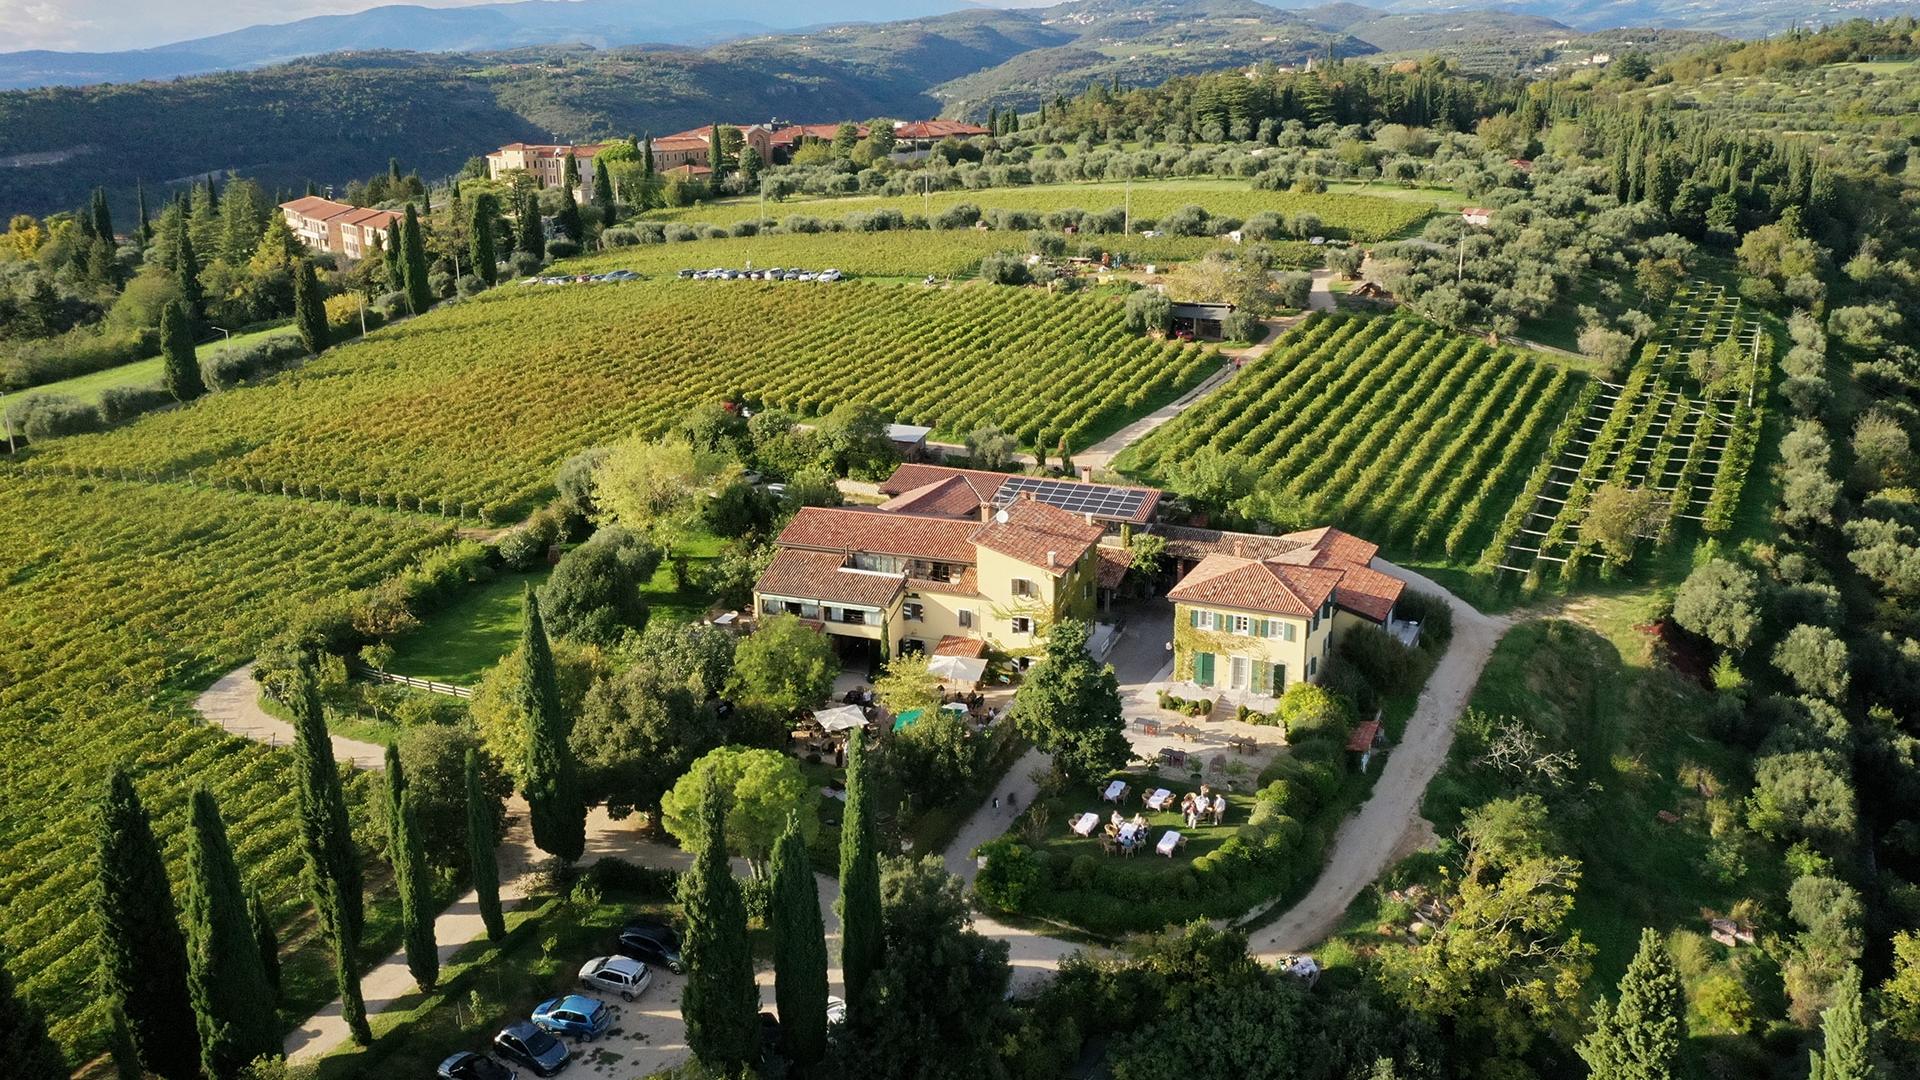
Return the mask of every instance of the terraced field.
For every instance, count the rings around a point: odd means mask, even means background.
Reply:
[[[513,287],[406,322],[261,386],[222,393],[101,436],[50,442],[32,458],[31,468],[85,476],[191,478],[241,490],[297,495],[495,521],[513,520],[549,488],[554,467],[570,453],[635,432],[660,433],[692,406],[734,395],[814,416],[848,400],[873,403],[894,418],[958,435],[991,420],[1031,445],[1041,430],[1063,426],[1071,445],[1083,446],[1203,379],[1219,362],[1211,349],[1150,339],[1127,332],[1116,300],[978,285],[948,290],[859,283],[649,282],[602,286]]]
[[[1576,391],[1576,377],[1564,368],[1405,319],[1338,316],[1311,317],[1212,398],[1159,429],[1121,456],[1116,466],[1141,478],[1166,484],[1190,455],[1211,447],[1251,469],[1261,503],[1291,519],[1287,524],[1332,523],[1399,552],[1456,555],[1477,549],[1490,530],[1490,515],[1505,507],[1495,493],[1509,491],[1539,454],[1539,444]]]

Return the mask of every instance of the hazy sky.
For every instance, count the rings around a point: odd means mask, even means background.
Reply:
[[[72,51],[109,51],[147,47],[219,33],[261,23],[282,23],[317,15],[346,13],[383,5],[395,0],[0,0],[0,52],[36,49]],[[404,0],[411,4],[434,7],[463,6],[485,0]]]

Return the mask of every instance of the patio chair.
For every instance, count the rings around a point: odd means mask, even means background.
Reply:
[[[1207,770],[1210,773],[1222,773],[1225,769],[1225,759],[1224,755],[1215,755],[1210,761]]]

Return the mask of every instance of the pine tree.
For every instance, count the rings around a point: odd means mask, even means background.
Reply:
[[[846,803],[841,834],[840,863],[841,896],[838,902],[842,925],[841,964],[850,1009],[859,1010],[864,1006],[867,987],[882,963],[883,951],[877,825],[862,735],[856,730],[848,741]]]
[[[402,225],[401,274],[410,309],[415,314],[422,314],[431,307],[433,300],[432,290],[428,281],[428,265],[418,213],[413,205],[408,203]]]
[[[1849,966],[1835,986],[1833,1003],[1822,1013],[1822,1050],[1811,1053],[1811,1080],[1868,1080],[1876,1074],[1869,1052],[1869,1031],[1864,1018],[1860,975],[1857,968]]]
[[[372,1042],[360,988],[357,952],[364,923],[363,874],[359,851],[353,840],[344,796],[312,670],[304,661],[296,668],[292,698],[295,764],[298,773],[297,804],[301,820],[305,879],[334,955],[336,982],[343,1004],[343,1012],[355,1041],[363,1046]]]
[[[117,768],[110,774],[98,819],[96,905],[103,986],[109,1000],[124,1014],[140,1064],[148,1071],[171,1080],[190,1080],[200,1074],[199,1044],[187,993],[187,955],[162,854],[148,815],[126,771]]]
[[[66,1080],[71,1074],[61,1050],[50,1036],[42,1013],[20,995],[4,960],[0,956],[0,1047],[5,1047],[6,1076],[21,1080]]]
[[[187,309],[181,301],[169,301],[162,310],[160,329],[160,343],[164,359],[163,384],[176,400],[183,402],[194,400],[206,392],[198,361]]]
[[[329,346],[330,330],[317,276],[312,261],[302,258],[294,269],[294,321],[302,343],[310,354],[317,355]]]
[[[1603,999],[1594,1007],[1594,1029],[1576,1049],[1590,1067],[1592,1080],[1671,1080],[1679,1050],[1686,1036],[1684,992],[1670,954],[1656,931],[1644,928],[1637,952],[1620,982],[1618,1000],[1611,1004]]]
[[[476,894],[478,907],[490,940],[498,941],[504,937],[505,929],[500,900],[496,849],[498,844],[491,801],[482,784],[478,750],[468,749],[465,760],[465,783],[468,849],[471,879]]]
[[[602,227],[611,227],[616,219],[616,207],[612,180],[605,162],[596,157],[594,167],[593,202],[598,209]]]
[[[249,919],[267,980],[277,998],[281,988],[281,972],[278,935],[264,901],[257,890],[249,889],[247,898]]]
[[[469,233],[469,255],[474,275],[490,287],[498,281],[498,258],[494,241],[494,220],[499,215],[493,194],[483,192],[474,198]]]
[[[790,813],[788,827],[772,852],[771,928],[774,938],[775,996],[786,1057],[803,1068],[821,1059],[826,1049],[827,955],[817,885],[807,848],[795,818]]]
[[[686,932],[683,949],[688,970],[681,1003],[688,1045],[700,1060],[718,1074],[733,1075],[757,1059],[760,1030],[757,1016],[759,999],[747,937],[747,917],[741,890],[729,867],[725,840],[726,794],[710,768],[703,774],[699,810],[706,840],[680,884],[680,898],[685,912]]]
[[[388,742],[385,758],[385,805],[388,827],[388,854],[401,904],[402,933],[409,970],[421,991],[432,990],[437,983],[438,965],[429,874],[417,820],[396,743]]]
[[[577,767],[568,743],[570,725],[562,713],[550,646],[540,614],[538,600],[529,584],[524,593],[524,625],[520,651],[524,664],[519,682],[517,706],[529,727],[528,758],[524,772],[524,788],[534,840],[539,849],[570,863],[583,853],[586,809],[577,778]]]
[[[195,1013],[200,1037],[202,1067],[209,1080],[231,1080],[258,1056],[278,1054],[280,1047],[272,995],[252,931],[245,896],[226,829],[212,794],[203,787],[193,792],[187,862],[190,872],[185,905],[188,945],[188,994]]]

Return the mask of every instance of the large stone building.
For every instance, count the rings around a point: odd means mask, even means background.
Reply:
[[[380,252],[389,226],[404,215],[395,212],[358,207],[317,196],[307,196],[279,205],[283,217],[291,232],[311,250],[336,254],[351,261]]]
[[[536,178],[542,187],[557,187],[563,182],[567,158],[574,159],[579,181],[575,193],[576,199],[584,203],[592,199],[594,174],[593,159],[606,144],[531,144],[516,142],[485,155],[490,179],[496,180],[515,172],[524,172]]]

